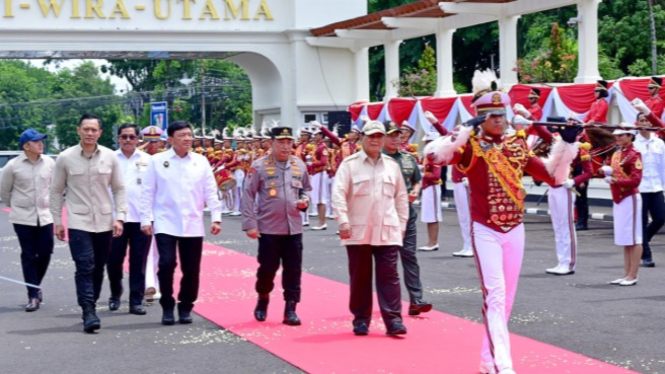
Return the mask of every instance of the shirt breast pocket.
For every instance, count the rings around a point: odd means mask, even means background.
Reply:
[[[394,180],[388,176],[387,176],[383,178],[383,193],[385,196],[392,197],[395,195],[396,189],[396,184]]]
[[[353,195],[357,196],[370,195],[370,180],[369,176],[360,175],[358,176],[354,176],[352,180],[353,184]]]
[[[83,168],[70,168],[68,171],[69,177],[73,179],[74,180],[78,180],[82,179],[85,175],[85,169]]]

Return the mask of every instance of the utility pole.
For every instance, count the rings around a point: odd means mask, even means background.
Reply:
[[[206,123],[206,114],[205,91],[205,60],[201,60],[201,106],[202,128],[202,135],[205,136],[206,134],[206,129],[205,131]]]
[[[654,15],[653,8],[653,0],[647,0],[647,4],[649,12],[650,23],[651,37],[651,45],[652,67],[652,75],[657,75],[657,63],[658,55],[657,57],[656,35],[656,31]]]

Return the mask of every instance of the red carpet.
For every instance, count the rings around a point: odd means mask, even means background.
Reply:
[[[239,335],[309,373],[421,373],[470,374],[478,372],[480,343],[484,328],[479,324],[436,311],[425,314],[421,317],[405,317],[408,334],[403,338],[387,337],[376,306],[369,337],[357,337],[352,334],[351,315],[348,309],[348,285],[310,274],[303,274],[303,299],[297,311],[304,324],[299,327],[289,327],[281,323],[283,304],[280,287],[273,291],[267,322],[255,322],[252,313],[256,299],[254,285],[257,263],[255,258],[221,247],[205,244],[199,301],[194,311],[215,323]],[[635,373],[629,370],[621,368],[521,336],[512,335],[513,357],[516,371],[520,374],[536,373],[569,374],[587,373],[602,374]]]

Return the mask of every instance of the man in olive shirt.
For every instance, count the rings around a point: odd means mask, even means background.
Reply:
[[[49,209],[48,196],[55,162],[49,157],[43,155],[44,146],[43,141],[47,136],[39,133],[33,129],[28,129],[22,133],[19,139],[19,144],[24,153],[11,160],[4,168],[0,182],[0,197],[7,206],[11,208],[9,220],[13,225],[18,238],[21,249],[21,264],[25,282],[34,285],[40,285],[47,270],[54,247],[52,217]],[[42,298],[41,289],[28,286],[28,297],[29,301],[25,308],[26,312],[32,312],[39,309]]]
[[[93,332],[101,327],[100,321],[96,314],[96,302],[99,297],[103,280],[104,268],[111,248],[112,238],[122,236],[123,224],[127,211],[126,197],[121,168],[116,154],[111,150],[96,143],[103,132],[101,120],[96,115],[86,114],[81,118],[77,127],[80,143],[64,151],[57,158],[50,197],[50,209],[54,219],[56,237],[61,240],[65,240],[67,232],[62,222],[63,192],[67,189],[67,197],[66,201],[70,251],[76,266],[75,278],[78,302],[83,311],[84,331]],[[115,220],[112,214],[115,201]]]
[[[258,303],[253,315],[259,321],[266,320],[269,295],[274,287],[274,279],[281,262],[283,266],[282,282],[286,304],[283,323],[289,325],[300,325],[301,321],[296,314],[296,305],[300,300],[302,265],[302,226],[301,211],[306,211],[309,205],[308,194],[311,188],[306,164],[300,159],[291,155],[294,140],[292,129],[287,127],[276,127],[271,130],[273,142],[271,154],[255,161],[249,170],[243,189],[242,210],[242,227],[248,237],[259,240],[258,256],[259,268],[257,272],[256,290],[258,294]]]
[[[393,158],[399,165],[402,172],[408,193],[409,205],[409,219],[407,223],[405,237],[399,251],[403,268],[405,285],[409,293],[410,299],[409,315],[418,315],[424,312],[429,312],[432,308],[432,304],[422,300],[423,292],[420,277],[420,270],[416,255],[416,244],[417,230],[416,226],[417,212],[413,207],[413,203],[418,197],[420,193],[422,177],[415,157],[409,153],[399,149],[400,143],[401,132],[394,122],[387,123],[386,140],[383,150],[383,153]]]

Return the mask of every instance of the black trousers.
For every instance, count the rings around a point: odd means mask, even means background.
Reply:
[[[655,234],[662,228],[665,223],[665,198],[662,192],[655,192],[653,193],[641,193],[642,201],[642,217],[643,239],[642,245],[643,247],[642,259],[650,261],[652,260],[652,252],[649,244]],[[649,225],[648,221],[649,215],[651,215],[652,221]]]
[[[406,228],[406,232],[402,247],[399,247],[399,252],[402,264],[405,284],[409,294],[410,300],[413,303],[417,299],[422,299],[422,285],[420,279],[420,270],[416,255],[416,249],[417,229],[416,227],[417,213],[415,213],[410,215]]]
[[[302,259],[303,246],[302,243],[302,234],[290,235],[278,235],[262,234],[259,239],[258,256],[259,267],[257,271],[257,280],[255,288],[257,293],[262,294],[269,294],[274,288],[274,279],[281,263],[283,267],[282,279],[283,295],[285,301],[292,301],[299,302],[301,293]]]
[[[141,230],[141,224],[136,222],[124,223],[122,236],[112,239],[112,246],[107,265],[107,270],[110,286],[111,296],[119,299],[123,292],[122,280],[123,278],[123,265],[129,244],[129,273],[130,305],[136,306],[142,304],[145,288],[145,273],[147,257],[151,242],[151,236],[144,234]]]
[[[177,264],[176,252],[180,259],[181,263],[180,267],[182,275],[178,297],[179,302],[178,307],[178,311],[191,311],[198,296],[203,241],[203,237],[178,237],[166,234],[155,234],[156,243],[159,254],[158,270],[157,274],[162,295],[160,302],[163,309],[168,310],[172,310],[175,306],[176,302],[173,296],[173,282],[174,274]]]
[[[112,235],[112,231],[97,233],[90,232],[74,229],[69,229],[69,243],[71,254],[76,266],[75,280],[76,284],[78,304],[82,307],[93,306],[98,299],[101,291],[104,273],[104,268],[106,263],[111,249]]]
[[[580,195],[575,199],[575,206],[577,210],[577,223],[586,226],[588,223],[589,213],[589,209],[587,196],[587,192],[588,186],[586,185],[582,188],[576,185],[575,188]]]
[[[381,314],[385,324],[389,325],[394,322],[401,322],[401,293],[399,277],[397,269],[398,246],[348,245],[347,250],[349,262],[350,286],[350,310],[354,317],[353,325],[363,322],[369,324],[371,319],[372,309],[372,289],[373,257],[376,264],[376,287]]]
[[[14,224],[14,229],[17,235],[21,249],[21,264],[25,283],[40,285],[45,275],[49,265],[54,246],[54,239],[53,224],[41,226],[33,226],[18,224]],[[39,289],[32,287],[27,287],[28,299],[39,298]]]

